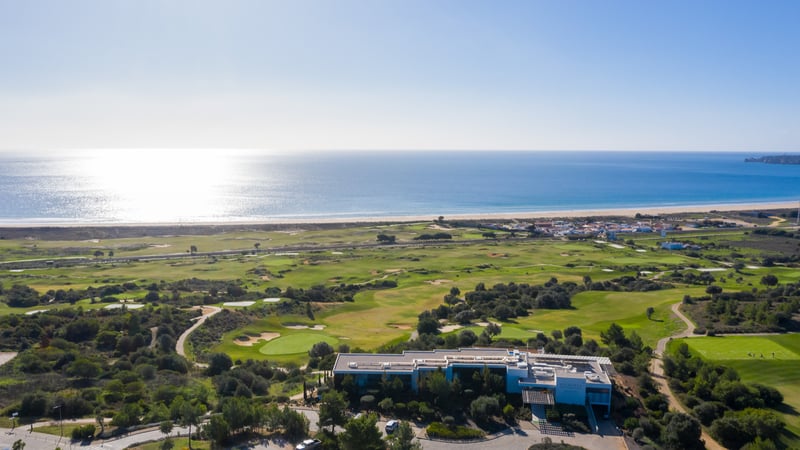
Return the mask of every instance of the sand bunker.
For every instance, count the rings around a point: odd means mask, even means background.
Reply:
[[[744,266],[748,269],[755,270],[757,269],[761,269],[763,267],[751,265],[746,265],[748,266]]]
[[[716,272],[728,270],[725,268],[699,268],[695,270],[697,270],[701,272]]]
[[[504,253],[489,253],[486,255],[492,258],[498,258],[502,257],[504,258],[508,257],[508,254]]]
[[[331,254],[334,255],[343,255],[343,252],[337,251],[332,251]]]
[[[284,327],[289,329],[300,330],[314,330],[319,331],[324,329],[326,325],[316,325],[312,326],[302,325],[285,325]]]
[[[280,253],[275,253],[274,256],[297,256],[300,254],[296,252],[278,252]]]
[[[624,249],[625,247],[625,246],[617,244],[608,244],[608,246],[609,246],[616,249]]]
[[[440,328],[441,333],[446,333],[451,332],[464,327],[460,325],[448,325]]]
[[[408,325],[402,325],[394,324],[390,324],[391,327],[401,330],[411,330],[412,327]]]
[[[600,269],[604,272],[614,272],[614,270],[613,269],[603,268],[605,269]]]
[[[637,249],[634,251],[641,253],[645,253],[648,251],[644,249]]]
[[[253,301],[238,301],[236,302],[227,302],[223,303],[223,306],[238,307],[247,307],[251,306],[256,303]]]
[[[257,336],[243,336],[239,338],[234,339],[234,343],[241,346],[250,347],[254,345],[260,341],[269,341],[278,337],[280,337],[280,333],[268,332],[264,332]],[[247,339],[241,339],[245,337]]]
[[[452,281],[453,280],[445,279],[438,279],[434,280],[429,280],[425,282],[432,285],[439,285],[445,283],[451,283]]]
[[[112,304],[105,306],[105,309],[117,309],[125,307],[125,308],[132,309],[137,309],[141,308],[145,306],[144,304],[128,303],[121,303],[119,304]]]
[[[25,315],[33,315],[47,311],[47,310],[40,309],[38,310],[33,310],[25,312]]]
[[[172,244],[151,244],[150,247],[153,248],[168,248],[172,246]]]
[[[261,301],[268,303],[275,303],[280,302],[281,298],[265,298]]]

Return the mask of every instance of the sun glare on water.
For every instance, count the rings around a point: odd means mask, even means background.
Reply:
[[[180,222],[186,220],[219,220],[230,212],[225,200],[226,180],[233,176],[234,165],[230,157],[223,152],[202,150],[115,150],[86,154],[79,159],[78,167],[89,191],[96,192],[100,199],[106,216],[116,221],[131,222]]]

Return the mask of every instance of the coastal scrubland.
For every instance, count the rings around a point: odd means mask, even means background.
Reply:
[[[799,282],[800,274],[795,267],[800,242],[789,228],[782,233],[756,232],[756,228],[696,229],[670,233],[669,239],[688,243],[680,252],[660,248],[665,239],[649,232],[620,235],[618,239],[530,237],[528,233],[492,231],[435,220],[426,222],[319,227],[296,225],[260,230],[243,228],[203,234],[182,234],[173,227],[168,234],[116,237],[81,235],[80,239],[42,238],[32,229],[27,237],[0,240],[1,281],[4,302],[0,302],[0,316],[23,319],[50,311],[100,311],[109,315],[118,308],[141,319],[143,326],[160,326],[142,317],[173,311],[181,324],[200,313],[192,307],[211,304],[224,310],[193,334],[186,349],[190,358],[207,364],[214,354],[227,354],[233,363],[265,360],[294,370],[309,362],[309,348],[322,341],[334,348],[372,350],[392,348],[417,337],[422,315],[434,316],[442,339],[469,331],[478,336],[491,324],[499,326],[491,341],[493,345],[523,346],[537,342],[537,336],[579,326],[584,339],[602,340],[612,324],[620,325],[628,333],[635,332],[645,346],[655,347],[657,341],[681,331],[685,325],[671,314],[671,306],[682,301],[687,312],[694,312],[703,332],[792,331],[795,324],[783,316],[777,300],[751,318],[745,308],[759,299],[732,298],[742,308],[722,318],[706,311],[720,296],[752,294]],[[800,408],[800,380],[795,378],[796,334],[750,340],[741,344],[765,355],[765,359],[737,355],[739,344],[728,345],[727,338],[691,338],[689,347],[703,357],[736,368],[743,380],[776,386],[785,397],[780,411],[788,426],[779,441],[789,448],[800,441],[796,410]],[[525,307],[502,315],[497,306],[464,320],[456,320],[456,306],[481,286],[555,286],[569,289],[569,305],[557,308]],[[268,395],[286,397],[303,392],[299,379],[276,374]],[[0,342],[5,350],[26,350],[44,345],[40,334],[37,339],[6,336]],[[184,326],[175,324],[168,330],[153,332],[171,346]],[[416,241],[415,237],[446,232],[450,239]],[[15,387],[14,370],[7,370],[2,385]],[[375,237],[382,234],[394,236],[392,245],[382,244]],[[43,329],[52,338],[63,339],[57,330]],[[0,407],[11,407],[18,398],[12,395]],[[75,265],[70,258],[89,258]]]

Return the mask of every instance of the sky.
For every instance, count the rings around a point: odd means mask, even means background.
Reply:
[[[136,148],[239,148],[263,151],[349,149],[659,150],[800,151],[800,2],[793,0],[738,1],[462,0],[218,0],[0,0],[0,151]]]

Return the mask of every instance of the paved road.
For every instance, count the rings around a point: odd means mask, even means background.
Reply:
[[[220,312],[222,308],[211,306],[202,306],[203,315],[196,319],[196,323],[186,330],[179,338],[176,343],[176,351],[180,356],[186,357],[185,350],[185,341],[192,332],[200,326],[210,317]]]

